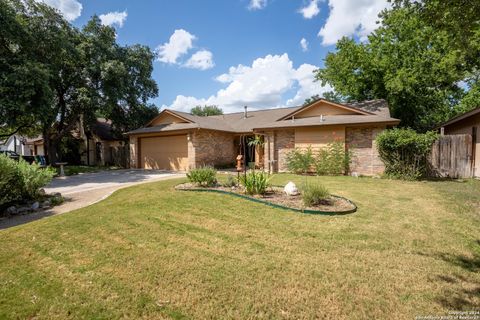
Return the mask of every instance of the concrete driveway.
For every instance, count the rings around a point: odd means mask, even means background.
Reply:
[[[119,170],[103,171],[92,173],[88,173],[60,178],[56,178],[44,189],[48,193],[60,192],[66,200],[63,204],[46,211],[41,211],[21,216],[15,216],[0,221],[0,229],[4,229],[50,216],[67,212],[87,206],[102,200],[109,196],[115,191],[122,188],[143,183],[176,178],[185,177],[184,173],[174,173],[162,171],[130,169]]]

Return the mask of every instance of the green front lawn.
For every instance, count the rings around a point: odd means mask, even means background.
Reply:
[[[365,178],[335,177],[309,178],[311,182],[318,178],[333,193],[348,197],[360,207],[357,213],[339,217],[307,215],[276,209],[225,195],[174,191],[173,186],[183,180],[162,181],[123,189],[104,201],[84,209],[6,230],[0,231],[0,318],[32,318],[53,319],[172,318],[215,319],[219,318],[358,319],[412,319],[418,315],[444,315],[450,310],[471,310],[480,307],[480,181],[453,182],[405,182]],[[283,184],[292,179],[299,183],[305,178],[278,174],[273,183]]]

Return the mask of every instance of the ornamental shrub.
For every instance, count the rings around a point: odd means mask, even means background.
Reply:
[[[345,144],[341,141],[337,141],[328,143],[326,147],[319,150],[315,157],[315,168],[318,175],[341,175],[348,172],[351,159],[351,152],[345,149]]]
[[[4,155],[0,155],[0,207],[4,207],[11,203],[22,200],[30,200],[38,198],[39,194],[38,193],[40,188],[48,184],[52,179],[55,174],[55,170],[48,168],[40,168],[40,166],[36,164],[29,164],[22,159],[15,161]]]
[[[298,174],[305,174],[310,171],[314,165],[315,161],[312,149],[310,147],[304,150],[297,148],[289,152],[286,156],[286,161],[287,169],[292,172]]]
[[[327,144],[327,146],[318,150],[318,152],[314,153],[311,147],[304,149],[295,149],[288,153],[286,157],[286,162],[288,170],[297,174],[305,174],[314,170],[319,175],[341,175],[348,172],[350,161],[351,163],[351,153],[345,149],[345,145],[343,141],[335,141]]]
[[[43,187],[49,183],[56,174],[56,170],[49,167],[43,168],[36,164],[30,164],[23,160],[24,159],[19,159],[17,166],[21,180],[21,194],[23,199],[36,199],[38,196],[39,189]]]
[[[199,186],[208,187],[214,186],[217,182],[216,175],[216,170],[212,167],[208,166],[204,166],[204,167],[193,169],[188,173],[187,172],[187,177],[190,182],[199,185]]]
[[[230,175],[228,175],[225,182],[223,184],[224,187],[233,187],[237,186],[237,180],[234,176]]]
[[[265,172],[261,171],[250,171],[244,175],[240,175],[240,184],[245,188],[245,192],[250,195],[258,194],[262,195],[265,194],[266,190],[270,185],[270,179],[269,175]]]
[[[10,203],[21,199],[21,180],[19,176],[19,172],[17,166],[17,162],[11,159],[5,155],[0,155],[0,208]]]
[[[329,196],[329,193],[327,189],[323,185],[319,184],[306,184],[303,189],[301,195],[302,193],[302,198],[303,202],[306,207],[309,207],[321,204],[326,202]]]
[[[422,134],[418,133],[411,129],[400,129],[396,128],[394,129],[386,130],[379,134],[376,139],[377,148],[381,159],[385,165],[385,173],[386,177],[411,180],[423,178],[430,174],[430,167],[428,159],[430,155],[432,145],[437,138],[436,132],[429,132]]]

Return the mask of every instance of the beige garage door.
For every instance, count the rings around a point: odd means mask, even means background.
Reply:
[[[188,167],[188,158],[187,135],[179,135],[177,136],[154,137],[142,138],[140,140],[140,162],[141,168],[147,169],[178,170],[185,171]]]

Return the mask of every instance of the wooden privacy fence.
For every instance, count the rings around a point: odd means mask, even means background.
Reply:
[[[462,134],[460,135],[446,135],[440,136],[438,140],[432,145],[431,160],[431,165],[435,174],[442,177],[461,178],[469,178],[473,176],[473,151],[472,136],[468,134]]]

